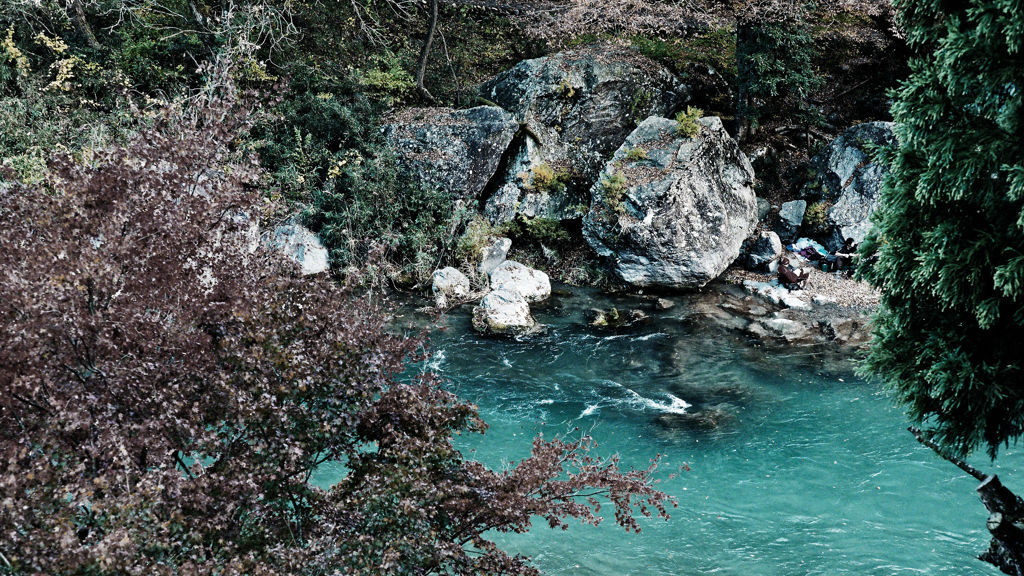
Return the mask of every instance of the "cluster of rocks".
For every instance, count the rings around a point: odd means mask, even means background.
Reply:
[[[517,218],[581,219],[584,239],[604,258],[621,281],[637,287],[698,288],[722,273],[739,255],[742,244],[757,224],[759,209],[753,190],[754,169],[717,117],[697,118],[697,131],[682,132],[678,121],[669,118],[689,100],[690,88],[666,68],[626,47],[602,45],[524,61],[482,86],[482,99],[495,105],[458,111],[442,108],[406,110],[390,119],[384,131],[397,155],[400,169],[424,183],[457,191],[462,198],[484,206],[483,214],[495,225]]]
[[[877,207],[880,187],[887,170],[872,159],[873,149],[890,145],[894,142],[893,122],[868,122],[851,127],[833,141],[808,163],[809,180],[800,193],[801,198],[782,204],[773,228],[786,244],[801,234],[815,237],[830,250],[837,250],[848,237],[860,244],[871,229],[870,217]]]
[[[493,238],[483,251],[477,271],[487,276],[487,288],[479,302],[473,309],[472,325],[480,332],[487,334],[520,336],[535,331],[538,325],[531,312],[529,304],[547,299],[551,294],[551,284],[547,274],[506,258],[511,242],[508,238]],[[433,272],[432,289],[436,308],[445,309],[480,298],[480,294],[472,293],[470,279],[456,268],[448,267]]]
[[[806,236],[817,240],[825,250],[834,252],[840,248],[849,237],[857,245],[865,239],[871,228],[871,217],[878,204],[879,192],[887,170],[872,160],[873,149],[893,143],[893,124],[888,122],[871,122],[853,126],[833,141],[808,163],[809,178],[798,199],[783,203],[778,207],[762,206],[759,198],[759,225],[755,234],[745,240],[740,252],[739,264],[751,271],[775,273],[785,245],[792,243],[799,237]],[[778,209],[772,215],[772,208]]]
[[[859,243],[867,233],[884,170],[871,161],[871,147],[892,142],[892,125],[880,122],[858,125],[841,135],[810,163],[810,180],[798,200],[775,207],[754,195],[754,168],[717,117],[696,118],[688,129],[671,117],[687,103],[693,90],[669,70],[624,46],[599,45],[522,62],[483,85],[480,99],[489,105],[463,110],[423,108],[402,111],[389,119],[383,131],[396,152],[399,169],[424,184],[454,191],[460,201],[482,205],[482,214],[495,226],[515,219],[544,218],[578,221],[584,238],[621,282],[638,288],[685,289],[702,287],[736,263],[748,269],[774,274],[785,245],[798,236],[813,234],[833,251],[849,236]],[[551,291],[546,274],[505,260],[511,241],[495,238],[485,249],[479,272],[488,277],[488,287],[474,311],[474,326],[487,333],[522,334],[537,326],[528,306]],[[437,307],[444,308],[476,299],[467,277],[452,268],[436,271],[433,286]],[[791,309],[802,309],[795,295],[761,294]],[[612,311],[599,311],[594,321],[612,326],[621,320]]]

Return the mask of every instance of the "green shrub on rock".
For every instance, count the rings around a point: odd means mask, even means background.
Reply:
[[[703,110],[691,106],[687,106],[686,110],[679,113],[676,117],[678,133],[691,138],[700,133],[700,126],[697,121],[704,115]]]

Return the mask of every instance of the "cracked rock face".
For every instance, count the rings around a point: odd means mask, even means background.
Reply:
[[[670,115],[689,99],[689,90],[678,78],[664,67],[630,49],[618,46],[605,45],[567,51],[522,62],[483,85],[481,95],[509,111],[526,128],[511,153],[503,182],[518,186],[523,206],[529,206],[535,216],[554,217],[579,217],[572,207],[579,204],[602,169],[606,160],[620,145],[638,122],[652,115]],[[549,190],[537,186],[532,177],[534,169],[544,165],[566,174],[564,189]]]
[[[640,124],[615,153],[591,191],[591,208],[584,220],[583,235],[597,253],[610,260],[615,274],[626,283],[639,287],[693,288],[702,286],[722,273],[739,255],[743,243],[757,223],[756,199],[753,190],[754,173],[750,163],[716,117],[699,119],[700,132],[691,138],[680,133],[674,120],[652,117]]]
[[[871,227],[870,218],[877,206],[881,183],[888,170],[872,161],[870,147],[891,144],[894,140],[892,122],[869,122],[853,126],[837,138],[820,154],[810,161],[809,167],[813,177],[804,190],[804,195],[813,198],[819,198],[831,205],[826,214],[826,235],[822,242],[832,251],[842,246],[845,238],[853,238],[858,244],[865,238]]]
[[[451,191],[457,199],[476,200],[495,173],[519,126],[511,114],[497,107],[482,106],[464,110],[455,110],[443,108],[422,108],[405,110],[388,120],[384,127],[384,134],[396,154],[396,160],[400,170],[428,187]]]

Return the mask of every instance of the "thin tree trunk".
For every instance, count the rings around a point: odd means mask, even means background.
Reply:
[[[427,33],[419,56],[416,77],[416,87],[418,92],[423,99],[432,104],[436,104],[436,100],[425,87],[424,80],[429,57],[437,27],[439,6],[439,0],[430,0],[429,11],[430,9],[429,21]]]
[[[195,0],[189,0],[188,3],[189,8],[194,19],[201,27],[205,27],[205,20],[194,1]]]
[[[1024,576],[1024,500],[1002,485],[996,475],[987,475],[959,459],[948,455],[937,445],[925,437],[919,429],[913,427],[909,429],[919,442],[930,448],[944,459],[956,465],[967,473],[981,482],[976,491],[990,514],[987,523],[987,528],[992,536],[989,548],[978,558],[995,566],[1009,576]]]
[[[746,86],[749,81],[750,68],[745,51],[745,45],[749,40],[749,26],[743,24],[738,21],[736,27],[737,83],[736,112],[735,116],[736,126],[736,140],[743,143],[750,134],[751,123],[750,118],[751,108],[749,100],[749,91]]]
[[[83,37],[91,49],[100,50],[101,48],[86,19],[84,9],[80,0],[71,0],[70,5],[71,18],[79,35]]]

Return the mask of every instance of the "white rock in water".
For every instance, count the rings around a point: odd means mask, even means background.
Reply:
[[[485,334],[516,335],[527,333],[536,327],[536,322],[530,313],[529,306],[526,300],[517,292],[506,290],[495,290],[486,295],[473,310],[472,324],[475,329]]]
[[[290,224],[276,227],[268,236],[266,243],[300,266],[302,275],[308,275],[321,273],[329,270],[328,252],[315,233],[300,225]]]
[[[490,283],[492,290],[497,291],[505,290],[517,293],[523,297],[527,302],[538,302],[550,297],[551,290],[550,281],[546,273],[528,267],[518,262],[507,260],[498,265],[490,274]]]
[[[468,296],[470,291],[470,281],[463,273],[452,267],[447,267],[435,271],[432,276],[432,292],[435,301],[435,305],[439,308],[447,308],[450,303]]]

